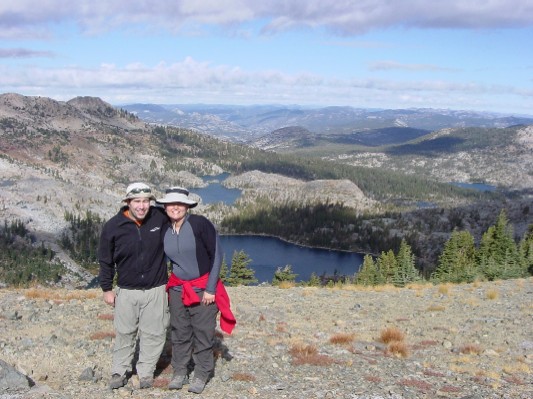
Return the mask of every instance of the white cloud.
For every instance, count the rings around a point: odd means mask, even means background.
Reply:
[[[52,58],[55,56],[53,52],[45,51],[37,51],[26,49],[20,48],[16,48],[4,49],[0,48],[0,58],[30,58],[37,57]]]
[[[506,104],[510,109],[499,111],[530,113],[533,105],[533,90],[507,86],[492,86],[476,83],[458,83],[440,80],[395,81],[383,79],[327,79],[317,75],[306,73],[289,74],[274,70],[250,72],[237,67],[200,62],[189,57],[180,62],[171,64],[161,63],[152,66],[136,63],[121,67],[105,63],[94,69],[72,66],[53,69],[32,67],[25,69],[4,66],[0,67],[4,90],[22,93],[26,95],[42,95],[61,100],[67,100],[77,95],[94,95],[112,103],[143,102],[163,103],[192,102],[241,104],[263,103],[296,103],[304,105],[348,105],[364,107],[424,107],[491,110],[497,100]]]
[[[373,71],[386,70],[398,70],[418,72],[423,71],[446,71],[450,72],[458,69],[442,67],[437,65],[423,64],[406,64],[393,61],[379,61],[370,64],[369,69]]]
[[[199,24],[220,25],[239,31],[242,23],[258,20],[263,22],[263,31],[272,33],[301,26],[322,27],[341,35],[355,35],[376,29],[395,27],[414,28],[463,28],[468,29],[491,28],[516,28],[533,26],[533,2],[521,0],[493,0],[489,1],[473,0],[426,1],[420,0],[405,0],[392,2],[388,0],[357,0],[335,1],[311,0],[201,0],[159,0],[155,2],[140,0],[42,0],[38,2],[31,0],[18,0],[0,3],[0,37],[15,37],[14,35],[41,37],[43,32],[60,23],[73,22],[85,33],[95,34],[119,27],[133,29],[146,23],[155,28],[176,32],[186,25],[194,26]]]

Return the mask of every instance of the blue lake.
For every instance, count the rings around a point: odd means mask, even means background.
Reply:
[[[201,188],[195,188],[190,190],[191,192],[200,196],[202,200],[202,204],[211,204],[221,202],[227,205],[232,205],[238,199],[241,194],[241,190],[237,189],[232,189],[224,187],[221,183],[229,176],[229,173],[225,173],[215,176],[205,176],[202,178],[205,182],[209,183],[208,186]]]
[[[491,192],[495,191],[498,189],[494,186],[483,183],[470,183],[452,182],[451,184],[462,188],[473,189],[478,191],[487,192],[485,191]]]
[[[363,255],[356,253],[304,247],[288,243],[275,237],[259,236],[249,236],[225,235],[220,238],[226,262],[230,267],[234,251],[244,251],[252,261],[248,266],[255,270],[255,277],[261,282],[272,282],[274,274],[278,267],[283,267],[291,264],[292,271],[297,274],[296,281],[308,281],[313,272],[317,275],[344,275],[353,276],[359,269],[363,261]]]

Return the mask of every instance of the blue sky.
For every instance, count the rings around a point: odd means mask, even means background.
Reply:
[[[44,96],[65,101],[77,96],[97,96],[114,105],[133,103],[177,104],[182,103],[234,104],[292,104],[316,106],[347,105],[359,108],[428,108],[474,110],[533,116],[533,0],[259,0],[18,0],[0,3],[0,93],[12,92],[30,96]]]

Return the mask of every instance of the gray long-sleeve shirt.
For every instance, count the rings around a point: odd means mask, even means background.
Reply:
[[[204,216],[188,214],[178,233],[175,233],[171,227],[166,232],[164,238],[164,249],[166,255],[172,263],[172,270],[175,275],[182,280],[192,280],[209,273],[208,283],[205,291],[211,294],[216,294],[216,285],[219,278],[222,263],[223,253],[220,246],[219,236],[213,224]]]

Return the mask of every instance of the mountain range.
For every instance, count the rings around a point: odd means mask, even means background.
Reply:
[[[164,104],[120,104],[120,108],[124,109],[148,123],[176,126],[193,129],[203,133],[230,140],[250,143],[281,128],[298,127],[308,130],[313,134],[328,135],[341,135],[395,128],[407,128],[429,132],[445,128],[474,127],[488,128],[493,127],[501,128],[516,125],[533,125],[533,116],[524,116],[502,115],[493,113],[458,110],[423,109],[366,109],[336,106],[317,108],[297,106],[266,105],[244,106],[192,104]]]
[[[106,218],[117,212],[126,186],[131,181],[148,181],[160,194],[168,185],[178,184],[191,188],[203,184],[202,176],[231,171],[231,187],[243,189],[243,205],[267,198],[274,203],[288,201],[313,202],[321,199],[331,204],[339,201],[363,214],[373,214],[375,226],[385,226],[388,234],[400,236],[421,228],[419,248],[428,247],[436,253],[449,231],[438,227],[444,219],[458,219],[478,235],[493,222],[501,207],[507,207],[510,220],[519,236],[529,227],[533,213],[528,209],[533,193],[533,120],[455,111],[410,110],[359,110],[343,107],[333,107],[316,110],[264,106],[260,107],[205,106],[201,112],[200,106],[182,107],[181,112],[165,111],[174,114],[175,133],[169,132],[162,120],[151,119],[139,109],[150,109],[147,105],[137,108],[113,106],[96,97],[80,97],[64,102],[44,97],[30,97],[12,93],[0,94],[0,218],[6,221],[20,219],[41,240],[60,252],[57,239],[68,228],[65,213],[81,215],[92,212]],[[419,221],[430,216],[420,211],[404,212],[400,221],[392,223],[386,210],[398,203],[412,202],[414,183],[421,201],[434,201],[446,193],[452,198],[448,209],[436,213],[439,222]],[[497,187],[503,196],[487,198],[492,203],[481,205],[475,202],[479,196],[455,192],[450,182],[480,182]],[[200,211],[215,221],[220,221],[227,215],[241,211],[230,207],[200,207]],[[470,201],[470,208],[458,209],[460,201]],[[195,117],[198,122],[193,131],[186,128]],[[446,117],[453,125],[445,125]],[[158,111],[166,108],[154,105]]]

